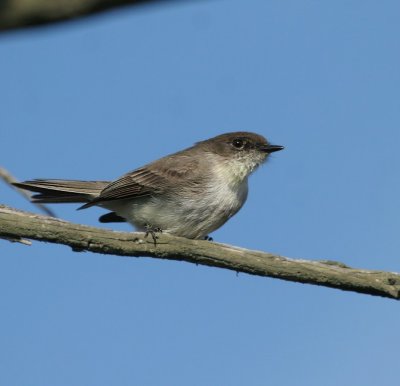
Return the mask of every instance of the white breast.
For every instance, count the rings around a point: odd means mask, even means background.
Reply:
[[[240,209],[246,200],[248,191],[247,177],[249,172],[248,168],[244,169],[242,163],[235,164],[231,163],[222,165],[212,158],[208,162],[212,174],[208,183],[204,188],[204,192],[200,194],[182,196],[178,195],[172,199],[166,199],[162,197],[150,197],[123,203],[114,204],[112,209],[125,218],[139,230],[145,230],[145,224],[160,228],[166,233],[189,238],[202,238],[221,226]]]

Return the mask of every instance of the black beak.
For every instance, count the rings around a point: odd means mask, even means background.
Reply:
[[[259,148],[260,150],[266,152],[266,153],[270,153],[283,150],[284,148],[284,146],[276,145],[267,144],[263,144],[259,146]]]

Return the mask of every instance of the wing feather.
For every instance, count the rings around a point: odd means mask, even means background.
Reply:
[[[182,179],[189,184],[192,179],[196,178],[198,182],[198,161],[186,156],[183,151],[161,159],[150,164],[130,172],[109,184],[101,191],[100,195],[78,209],[82,209],[108,201],[142,197],[160,194],[165,191],[182,184]]]

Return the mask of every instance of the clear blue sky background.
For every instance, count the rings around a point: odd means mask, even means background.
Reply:
[[[22,31],[0,36],[0,118],[1,164],[20,179],[41,178],[112,179],[149,161],[219,133],[238,130],[255,131],[268,137],[272,142],[286,146],[251,178],[249,200],[240,213],[212,236],[217,241],[299,258],[338,260],[355,267],[400,271],[400,172],[400,3],[396,1],[218,1],[186,2],[120,10],[106,15],[44,29]],[[283,385],[332,386],[394,384],[399,380],[399,304],[392,300],[240,274],[225,270],[146,258],[126,258],[73,252],[67,247],[35,243],[30,247],[0,241],[0,384],[9,386],[202,385]],[[100,208],[76,212],[74,205],[52,206],[60,218],[96,226]],[[26,210],[36,209],[4,184],[0,188],[0,202]],[[131,229],[126,225],[116,225],[114,229]]]

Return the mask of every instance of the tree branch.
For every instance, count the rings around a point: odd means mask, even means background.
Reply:
[[[162,0],[0,0],[0,30],[8,30],[42,25],[74,19],[110,10],[118,7],[130,5],[135,5],[160,2]]]
[[[324,286],[349,291],[396,299],[400,299],[400,275],[395,273],[354,269],[337,262],[297,260],[286,258],[278,255],[244,249],[222,244],[199,240],[192,240],[161,234],[155,246],[151,238],[146,239],[143,233],[118,232],[76,224],[49,217],[16,210],[0,204],[0,237],[11,241],[20,241],[24,238],[60,244],[68,245],[75,251],[88,251],[96,253],[125,256],[144,256],[181,261],[215,267],[224,268],[254,275],[271,277],[291,281]]]

